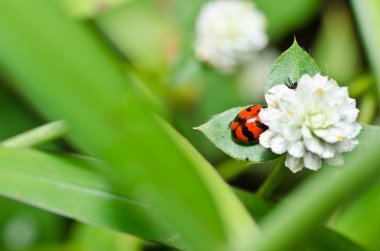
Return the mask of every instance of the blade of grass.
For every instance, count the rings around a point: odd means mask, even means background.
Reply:
[[[329,227],[347,237],[361,244],[369,250],[380,250],[380,243],[378,242],[378,238],[380,230],[380,184],[377,179],[373,184],[370,185],[367,189],[360,191],[347,201],[337,212],[329,223]]]
[[[364,249],[357,244],[345,238],[341,235],[334,231],[322,226],[319,226],[314,229],[314,234],[309,236],[309,238],[303,239],[302,242],[298,243],[297,250],[318,251],[324,250],[345,251],[364,251]],[[238,189],[234,189],[234,191],[239,198],[244,204],[253,217],[259,221],[259,222],[263,219],[265,219],[265,215],[268,215],[275,206],[273,202],[263,200],[253,194]]]
[[[160,234],[156,233],[140,218],[136,217],[136,211],[146,211],[149,207],[143,202],[118,195],[112,192],[112,186],[100,172],[98,168],[103,168],[102,162],[85,158],[48,154],[35,150],[20,150],[0,148],[0,194],[18,201],[25,203],[89,224],[137,235],[143,238],[166,243],[167,241]]]
[[[377,85],[378,93],[380,93],[380,50],[379,46],[380,42],[380,2],[377,0],[351,0],[351,4],[353,8],[356,18],[358,24],[360,28],[359,31],[361,34],[369,61],[376,80]]]
[[[64,121],[56,121],[33,129],[31,130],[15,136],[4,141],[0,142],[0,146],[8,148],[24,148],[37,146],[61,137],[67,132],[67,127]]]
[[[64,10],[70,15],[77,18],[90,18],[98,15],[110,9],[118,6],[124,3],[131,1],[132,0],[83,0],[79,1],[73,0],[56,0],[61,5],[63,10]]]
[[[144,241],[132,236],[96,227],[89,226],[89,225],[80,224],[76,226],[72,242],[80,246],[82,251],[144,251]]]
[[[135,199],[140,199],[154,208],[155,214],[146,214],[147,222],[154,222],[155,231],[179,246],[196,250],[215,250],[222,249],[239,250],[256,230],[254,223],[228,187],[206,161],[184,140],[175,135],[158,121],[151,112],[152,108],[147,105],[141,92],[132,86],[121,69],[122,64],[88,24],[74,22],[61,14],[50,0],[37,0],[27,7],[24,1],[5,0],[0,3],[0,65],[21,92],[50,120],[65,119],[70,127],[68,138],[74,145],[85,152],[105,160],[114,168],[119,179],[118,188],[123,194]]]
[[[112,187],[102,171],[106,167],[103,162],[84,157],[45,153],[37,150],[23,149],[8,149],[0,148],[0,194],[18,201],[32,205],[91,225],[123,233],[135,234],[140,237],[173,246],[177,246],[176,242],[167,239],[144,223],[143,219],[134,217],[136,211],[146,211],[150,213],[154,213],[149,206],[140,201],[121,196],[112,192]],[[254,217],[261,219],[272,210],[273,204],[241,190],[233,190]],[[357,250],[353,244],[322,228],[318,233],[317,237],[312,238],[313,242],[312,247],[321,247],[321,241],[327,236],[334,241],[329,244],[347,248],[342,250]]]

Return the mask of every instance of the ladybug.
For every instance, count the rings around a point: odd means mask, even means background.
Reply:
[[[264,108],[260,105],[254,105],[244,109],[240,111],[231,123],[231,135],[233,140],[238,143],[249,144],[254,144],[258,142],[259,137],[262,133],[268,129],[268,127],[262,123],[259,117],[259,112]]]

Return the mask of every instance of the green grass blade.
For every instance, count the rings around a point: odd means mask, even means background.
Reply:
[[[140,236],[144,238],[159,241],[164,241],[144,223],[142,217],[137,217],[136,212],[147,210],[147,205],[142,202],[120,196],[112,193],[112,187],[106,179],[101,176],[93,166],[101,164],[93,161],[89,163],[87,159],[82,159],[75,157],[48,154],[33,150],[14,150],[1,148],[0,153],[0,194],[7,197],[86,223]]]
[[[307,0],[309,1],[299,0],[280,1],[274,0],[252,0],[258,7],[261,10],[267,15],[268,21],[268,31],[271,38],[277,40],[293,31],[306,23],[312,19],[319,9],[323,2],[322,0]]]
[[[70,15],[77,18],[90,18],[95,16],[101,14],[107,10],[115,7],[131,0],[83,0],[79,1],[73,0],[56,0],[61,5],[63,10],[67,12]]]
[[[319,226],[314,229],[314,234],[309,236],[309,238],[301,240],[303,242],[298,243],[297,250],[318,251],[324,250],[345,251],[363,251],[365,250],[355,243],[334,231],[330,230],[330,229],[323,226]],[[253,194],[238,189],[234,189],[234,191],[250,213],[256,219],[260,222],[267,215],[274,209],[275,203],[261,199]]]
[[[23,133],[10,138],[1,142],[0,141],[0,146],[8,148],[21,148],[34,147],[48,142],[56,139],[63,136],[67,131],[67,127],[64,121],[57,121],[46,124]]]
[[[72,242],[81,247],[81,251],[144,251],[144,241],[132,236],[112,231],[102,228],[95,227],[87,225],[80,224],[76,226]]]
[[[378,242],[378,238],[380,230],[380,185],[377,179],[368,189],[363,190],[356,194],[342,206],[334,216],[331,222],[329,222],[329,226],[336,231],[361,244],[369,250],[380,250],[380,243]]]
[[[378,86],[378,93],[380,93],[380,46],[379,48],[380,40],[380,2],[376,0],[351,0],[351,4],[353,8],[356,18],[360,28],[359,30],[360,32],[365,46],[366,52]]]
[[[14,81],[14,85],[34,104],[41,113],[51,120],[65,119],[70,129],[68,139],[81,150],[109,162],[117,171],[123,194],[142,200],[155,208],[156,214],[146,216],[150,222],[154,221],[157,232],[165,236],[174,234],[181,246],[196,250],[239,249],[246,239],[255,232],[254,223],[228,187],[206,161],[183,140],[159,123],[141,93],[132,85],[122,70],[122,64],[88,24],[74,22],[62,14],[50,0],[37,0],[27,7],[24,1],[5,0],[0,3],[0,64],[9,77]]]
[[[2,195],[82,222],[123,233],[131,233],[143,238],[173,246],[177,246],[176,241],[171,241],[156,233],[136,212],[145,211],[149,213],[154,213],[154,209],[145,205],[144,203],[114,194],[111,186],[100,170],[104,168],[103,163],[96,160],[74,156],[49,154],[34,150],[24,150],[0,149],[0,190]],[[272,210],[273,204],[265,201],[243,191],[235,190],[237,195],[254,217],[261,219]],[[321,242],[327,236],[331,240],[330,244],[346,248],[341,250],[357,250],[353,244],[331,232],[322,229],[318,231],[318,236],[313,238],[312,247],[320,247],[329,243]],[[95,232],[105,232],[104,238],[110,238],[114,235],[105,230],[100,230]],[[125,239],[122,235],[114,233],[121,238]]]

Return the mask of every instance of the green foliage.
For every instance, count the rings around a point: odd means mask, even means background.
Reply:
[[[70,15],[77,18],[89,18],[98,15],[112,7],[114,7],[123,4],[123,3],[131,1],[132,0],[84,0],[80,1],[72,0],[57,0],[57,2],[61,5],[63,10],[67,12]]]
[[[284,199],[283,204],[278,206],[270,215],[263,220],[261,227],[263,234],[261,238],[255,242],[255,246],[256,250],[286,250],[297,245],[299,239],[306,237],[308,234],[312,234],[315,227],[323,221],[335,207],[339,205],[346,197],[365,185],[369,181],[380,174],[377,162],[377,150],[380,146],[380,128],[375,126],[364,126],[359,138],[360,143],[356,149],[350,153],[344,154],[345,162],[344,166],[336,168],[330,167],[325,164],[313,177],[306,181],[292,193],[288,197]],[[270,241],[276,238],[276,242]],[[362,165],[365,161],[366,165]]]
[[[50,0],[37,0],[31,9],[24,9],[22,2],[6,1],[0,3],[0,35],[7,38],[1,41],[0,52],[1,63],[6,64],[7,76],[12,79],[22,94],[32,102],[44,116],[50,119],[62,118],[66,120],[70,129],[68,140],[80,150],[105,160],[113,167],[114,175],[118,177],[115,184],[116,191],[154,207],[154,214],[145,214],[139,211],[147,222],[154,222],[155,233],[159,233],[163,238],[170,239],[174,236],[179,246],[200,250],[207,250],[225,247],[240,249],[241,243],[255,232],[254,223],[226,185],[207,162],[183,140],[179,138],[159,122],[139,90],[126,82],[128,78],[118,69],[122,64],[101,39],[84,23],[76,23],[60,13]],[[75,41],[68,41],[66,37],[76,37]],[[28,46],[24,47],[22,41],[28,40]],[[43,30],[39,29],[45,24],[50,24]],[[154,143],[159,143],[159,150]],[[50,95],[55,92],[60,95]]]
[[[52,243],[62,241],[64,237],[64,227],[66,223],[66,220],[54,214],[48,212],[44,210],[1,197],[0,200],[0,226],[2,237],[0,243],[0,250],[23,250],[31,246],[41,243]]]
[[[259,144],[249,145],[244,145],[236,143],[232,140],[231,135],[230,123],[242,109],[247,107],[237,107],[228,110],[220,114],[213,116],[209,121],[202,125],[196,128],[205,134],[211,142],[212,142],[219,148],[227,154],[236,159],[249,161],[252,162],[264,162],[274,159],[278,156],[274,154],[273,155],[272,151],[263,147]]]
[[[67,127],[64,121],[56,121],[43,126],[39,127],[27,132],[25,132],[16,136],[3,141],[0,144],[2,147],[9,148],[20,148],[35,147],[44,143],[52,141],[63,136],[67,131]]]
[[[74,232],[73,242],[80,247],[82,251],[126,251],[144,251],[144,241],[132,236],[112,231],[103,228],[93,227],[88,225],[84,225],[80,224]]]
[[[380,128],[364,126],[359,138],[360,144],[353,152],[345,155],[346,161],[343,173],[331,169],[325,165],[320,172],[287,198],[285,203],[263,220],[262,227],[263,236],[253,242],[251,247],[257,250],[287,250],[295,247],[301,236],[305,236],[317,224],[352,191],[374,175],[379,174],[374,157],[380,141]],[[276,60],[269,74],[267,82],[267,89],[279,84],[295,82],[304,74],[314,75],[318,72],[318,68],[313,59],[295,43]],[[245,152],[237,147],[242,147],[231,140],[228,124],[243,107],[237,107],[229,110],[213,118],[199,128],[211,141],[228,154],[238,159],[244,159],[244,156],[253,156],[253,161],[262,159],[260,144],[247,147],[251,151]],[[366,171],[356,168],[360,163],[366,161]],[[264,183],[263,187],[268,185],[271,190],[274,183],[268,182],[271,184]],[[280,181],[276,177],[276,185]],[[324,203],[318,204],[322,199]],[[242,152],[246,155],[238,155]],[[270,241],[276,238],[276,242]],[[291,224],[292,228],[288,229]]]
[[[322,226],[318,226],[313,229],[313,233],[298,243],[297,250],[303,250],[308,251],[312,250],[335,251],[365,251],[360,246],[326,227]],[[235,189],[235,193],[244,204],[253,217],[260,222],[265,216],[270,214],[274,207],[275,206],[273,202],[261,199],[255,195],[245,192],[241,190]]]
[[[361,35],[364,41],[366,52],[368,56],[371,67],[375,76],[379,94],[380,90],[380,52],[379,48],[380,40],[380,2],[375,0],[350,0],[351,4],[355,13],[360,30]]]
[[[351,199],[346,202],[329,224],[330,227],[360,244],[369,250],[379,250],[380,246],[378,241],[378,234],[380,230],[380,205],[379,201],[380,191],[380,187],[377,178],[372,185],[372,182],[369,187],[366,188],[364,193],[358,193]]]
[[[380,127],[363,125],[358,148],[344,156],[345,164],[337,169],[326,165],[317,173],[305,172],[283,179],[283,158],[277,159],[277,168],[262,182],[267,172],[260,173],[245,160],[255,163],[264,162],[269,168],[278,156],[259,145],[241,145],[232,141],[229,124],[244,106],[228,109],[243,103],[256,103],[255,99],[241,102],[241,74],[223,75],[195,60],[192,47],[195,19],[204,0],[186,1],[159,1],[87,0],[79,3],[71,0],[58,0],[60,6],[49,0],[36,0],[29,5],[24,1],[0,0],[0,66],[1,82],[6,82],[12,88],[0,88],[0,139],[31,128],[43,122],[60,120],[0,142],[0,195],[82,223],[65,243],[60,244],[65,220],[38,210],[23,209],[17,204],[2,204],[0,208],[0,226],[7,225],[24,210],[44,229],[40,237],[24,246],[37,245],[27,250],[68,250],[75,251],[98,250],[146,250],[146,243],[136,237],[167,245],[160,250],[178,249],[203,251],[294,250],[364,251],[359,245],[371,250],[378,250],[377,236],[380,216],[377,203],[379,196],[377,154],[380,144]],[[360,48],[349,19],[348,10],[339,8],[341,16],[324,10],[326,19],[316,45],[318,62],[322,65],[329,64],[322,70],[344,81],[352,79],[365,67],[359,59]],[[255,0],[256,5],[267,15],[269,38],[280,47],[293,32],[307,24],[318,12],[323,1],[290,0],[286,2],[271,0]],[[304,74],[314,75],[320,70],[307,52],[295,43],[274,62],[266,81],[266,90],[276,85],[296,82]],[[374,0],[352,1],[353,9],[356,14],[375,78],[379,81],[378,25],[378,5]],[[370,123],[377,114],[378,98],[372,91],[376,82],[369,72],[351,83],[351,94],[358,99],[361,112],[359,120]],[[248,184],[255,187],[260,185],[255,195],[228,186],[223,179],[233,179],[251,167]],[[197,128],[217,147],[211,149],[191,128],[213,114],[228,108]],[[58,153],[30,149],[62,136],[65,140],[54,146]],[[216,164],[223,160],[218,148],[239,161],[230,160],[219,166],[220,176],[210,163]],[[166,120],[181,128],[187,138],[179,134]],[[13,249],[18,247],[4,245],[2,237],[0,248]],[[14,229],[9,242],[16,243]],[[286,191],[277,191],[281,182]],[[84,22],[77,19],[94,18]],[[57,242],[46,245],[44,241]],[[109,7],[115,8],[102,14]]]
[[[271,70],[268,75],[266,85],[267,90],[271,88],[276,85],[289,83],[289,84],[297,82],[300,77],[304,74],[308,74],[312,76],[319,72],[319,69],[314,60],[310,57],[308,53],[306,52],[294,41],[293,45],[278,58],[275,62]]]
[[[362,70],[362,58],[360,45],[357,37],[355,33],[355,29],[351,15],[347,6],[341,2],[337,1],[332,3],[326,8],[322,18],[322,26],[314,43],[314,48],[310,51],[313,57],[321,68],[321,73],[334,79],[341,84],[346,84],[359,74]]]
[[[104,227],[124,232],[132,233],[148,239],[154,239],[158,241],[163,241],[158,238],[150,228],[144,226],[144,218],[135,216],[137,212],[146,210],[146,206],[143,202],[119,196],[112,192],[112,185],[99,174],[103,164],[98,161],[88,162],[88,160],[75,157],[48,154],[34,150],[15,150],[1,149],[0,180],[1,194],[7,197],[48,210],[52,212],[90,224]]]
[[[323,0],[307,0],[309,1],[299,0],[278,1],[276,0],[253,0],[260,10],[261,10],[267,15],[268,21],[268,31],[270,35],[274,40],[278,39],[306,23],[316,14],[323,2]]]

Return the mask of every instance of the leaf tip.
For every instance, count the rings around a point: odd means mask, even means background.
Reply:
[[[201,129],[202,125],[198,126],[191,128],[195,130],[201,131]]]
[[[295,45],[299,46],[298,42],[297,41],[295,34],[293,37],[293,45]]]

